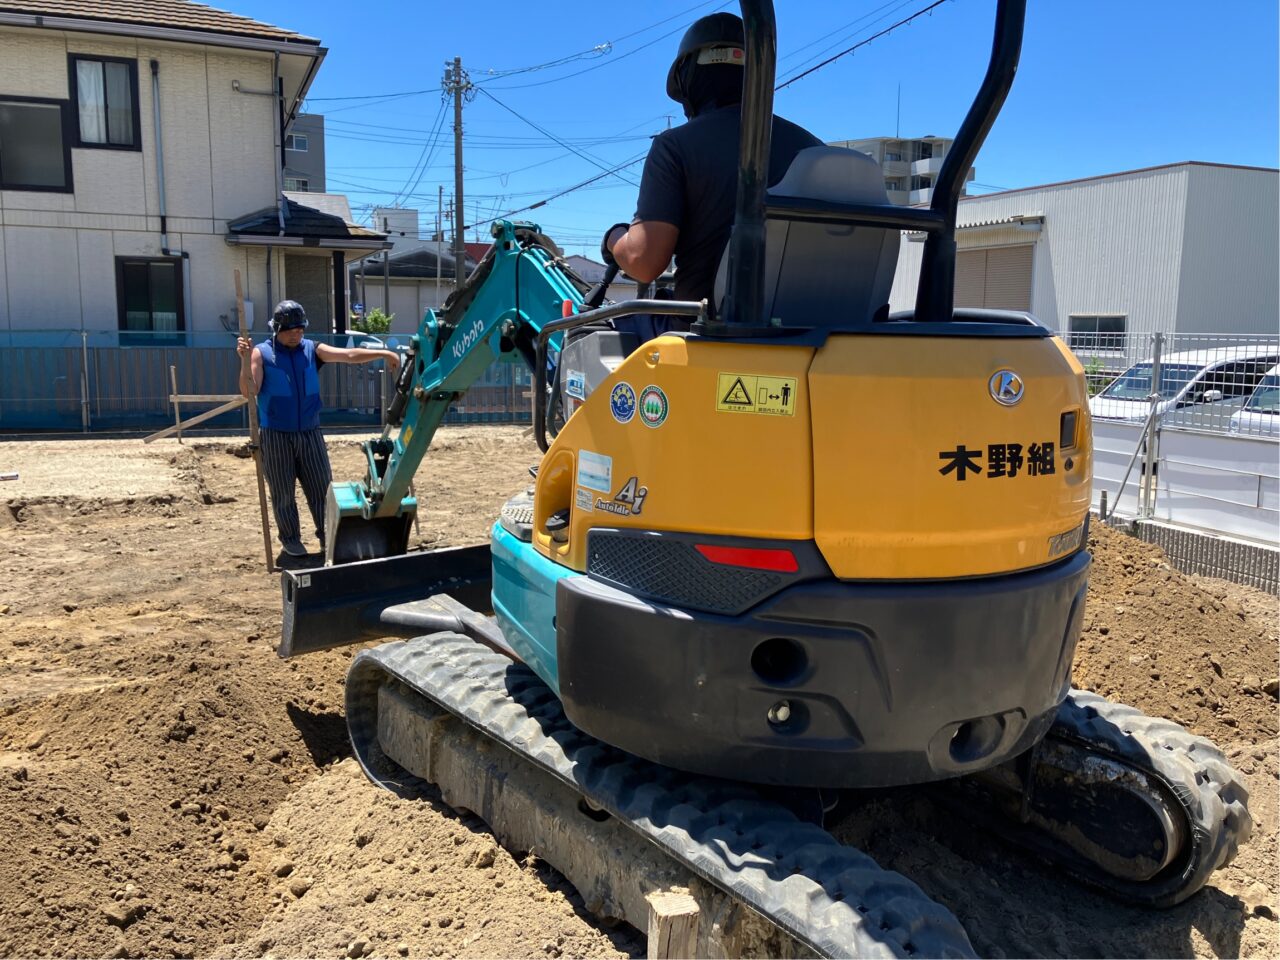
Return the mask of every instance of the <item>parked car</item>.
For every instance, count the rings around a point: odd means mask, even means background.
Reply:
[[[1254,390],[1270,369],[1280,363],[1280,343],[1254,346],[1199,350],[1174,353],[1162,358],[1157,406],[1158,415],[1162,417],[1174,411],[1202,405],[1208,420],[1220,413],[1220,428],[1226,428],[1229,409],[1217,405],[1225,404],[1239,406]],[[1143,422],[1150,413],[1154,362],[1148,360],[1134,364],[1090,400],[1090,412],[1095,419]]]
[[[1232,415],[1230,419],[1230,432],[1246,435],[1269,437],[1280,436],[1280,366],[1275,366],[1267,373],[1245,403],[1242,409]]]

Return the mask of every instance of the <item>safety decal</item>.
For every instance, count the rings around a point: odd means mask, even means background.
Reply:
[[[575,492],[575,509],[585,512],[593,512],[593,494],[587,489],[577,488]]]
[[[605,493],[610,493],[612,489],[611,476],[612,460],[610,456],[600,454],[585,449],[579,451],[577,471],[577,485]]]
[[[611,389],[610,400],[611,413],[616,421],[623,424],[629,423],[635,416],[637,403],[634,389],[627,382],[619,382]]]
[[[619,492],[610,500],[596,497],[595,509],[621,516],[637,515],[641,514],[647,494],[647,487],[638,484],[638,478],[633,476],[627,481]]]
[[[1054,441],[1026,444],[1017,443],[999,443],[971,449],[960,443],[952,450],[939,452],[938,456],[945,464],[937,471],[943,476],[952,475],[958,483],[967,480],[970,473],[985,478],[1014,478],[1022,472],[1027,476],[1048,476],[1056,473]]]
[[[566,374],[565,391],[566,395],[581,400],[585,400],[585,375],[583,371],[569,369]]]
[[[648,426],[655,428],[659,427],[666,421],[669,411],[669,401],[664,391],[656,385],[648,385],[641,392],[639,402],[641,420]]]
[[[738,412],[782,416],[794,416],[798,382],[796,378],[728,373],[719,373],[717,380],[716,409],[720,412]]]

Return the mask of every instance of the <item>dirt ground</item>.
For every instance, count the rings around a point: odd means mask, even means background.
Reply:
[[[187,441],[93,440],[0,443],[0,472],[19,470],[19,480],[0,482],[0,814],[0,956],[643,957],[645,938],[626,926],[607,929],[589,915],[574,891],[535,855],[498,848],[481,823],[433,799],[403,800],[370,786],[349,756],[341,705],[349,649],[283,662],[273,652],[279,633],[279,585],[264,569],[252,465],[235,439]],[[1157,548],[1096,528],[1090,607],[1075,666],[1075,684],[1179,721],[1220,744],[1248,779],[1257,831],[1238,859],[1193,900],[1168,912],[1118,906],[952,820],[916,791],[868,794],[839,830],[841,836],[912,879],[957,914],[981,955],[1270,957],[1280,954],[1278,890],[1277,599],[1230,583],[1186,577],[1170,569]],[[524,485],[537,451],[518,427],[444,430],[418,480],[422,547],[483,541],[501,502]],[[336,476],[360,474],[355,438],[331,440]]]

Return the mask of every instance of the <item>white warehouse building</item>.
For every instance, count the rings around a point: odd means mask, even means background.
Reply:
[[[1280,255],[1277,243],[1280,170],[1194,162],[1179,163],[959,200],[955,305],[1031,311],[1043,324],[1078,343],[1145,343],[1153,333],[1276,334],[1280,320]],[[913,308],[923,248],[923,234],[906,234],[902,245],[890,303],[892,311]]]

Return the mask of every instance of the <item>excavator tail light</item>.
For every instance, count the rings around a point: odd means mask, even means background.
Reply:
[[[793,553],[789,549],[747,548],[695,544],[697,550],[705,559],[717,564],[788,573],[793,573],[799,571],[799,565]]]

